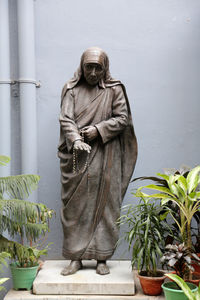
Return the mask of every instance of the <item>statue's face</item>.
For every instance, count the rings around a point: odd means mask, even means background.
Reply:
[[[89,85],[95,85],[103,78],[104,74],[104,70],[101,64],[95,63],[87,63],[83,65],[83,70],[84,76]]]

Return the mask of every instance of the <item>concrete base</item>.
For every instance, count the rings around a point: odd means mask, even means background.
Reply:
[[[135,286],[131,266],[129,261],[108,261],[107,263],[110,270],[110,274],[104,276],[96,274],[96,261],[83,261],[83,269],[80,270],[75,274],[68,276],[64,276],[60,275],[61,270],[70,262],[62,261],[46,261],[42,269],[39,273],[33,284],[33,293],[39,295],[86,295],[135,295]]]
[[[141,290],[140,285],[136,276],[132,274],[130,264],[128,261],[109,261],[108,265],[110,268],[111,274],[103,276],[96,274],[95,269],[96,263],[93,261],[83,261],[84,269],[80,270],[76,274],[69,276],[64,276],[60,275],[60,272],[67,262],[65,261],[46,261],[43,268],[39,273],[34,283],[34,292],[41,292],[46,294],[36,295],[29,291],[20,291],[10,290],[4,299],[5,300],[163,300],[165,299],[163,295],[157,296],[148,296],[143,294]],[[82,291],[91,293],[89,294],[78,294]],[[136,286],[137,292],[134,296],[135,290],[135,284]],[[116,294],[120,292],[126,294]],[[65,295],[61,294],[65,291]],[[71,295],[68,294],[70,290]],[[133,293],[128,295],[127,293]]]
[[[35,295],[30,293],[32,292],[24,291],[17,291],[11,290],[6,296],[3,300],[149,300],[148,296],[143,295],[143,297],[138,296],[118,296],[92,295]]]
[[[32,292],[24,291],[17,291],[11,290],[6,296],[3,300],[165,300],[164,296],[149,296],[142,294],[137,294],[133,296],[120,296],[92,295],[35,295],[30,293]]]

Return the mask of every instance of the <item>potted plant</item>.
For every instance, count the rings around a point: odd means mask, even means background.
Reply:
[[[161,258],[161,263],[165,266],[166,266],[170,268],[175,271],[173,272],[183,279],[188,281],[188,276],[189,272],[193,272],[194,270],[193,265],[191,264],[195,262],[193,261],[200,262],[200,260],[198,256],[189,249],[183,243],[181,244],[177,244],[173,245],[169,244],[165,247],[165,251],[162,257]],[[199,286],[200,276],[198,277],[195,273],[193,274],[197,276],[197,278],[189,281],[193,283]]]
[[[198,190],[198,186],[200,182],[200,166],[198,166],[187,172],[184,177],[183,174],[163,174],[157,173],[158,177],[142,177],[139,179],[149,179],[154,180],[155,184],[146,185],[139,188],[135,194],[139,197],[153,197],[161,200],[161,204],[165,206],[166,212],[170,214],[179,229],[180,235],[182,241],[189,250],[189,255],[191,258],[192,248],[192,242],[191,223],[194,216],[200,209],[200,193]],[[179,211],[180,218],[178,220],[176,217],[173,209],[169,206],[166,205],[172,202]],[[156,193],[151,195],[147,194],[142,191],[144,189],[156,190]],[[188,279],[192,277],[190,272]]]
[[[118,224],[123,226],[124,225],[128,226],[128,230],[124,233],[123,239],[128,243],[129,249],[132,253],[131,261],[132,267],[137,267],[138,271],[138,275],[144,293],[150,295],[159,295],[162,291],[161,286],[165,278],[164,273],[157,269],[157,258],[162,256],[162,248],[164,248],[164,242],[166,234],[170,231],[169,227],[163,220],[163,216],[161,213],[161,207],[156,205],[153,200],[142,197],[138,205],[132,205],[124,206],[122,211],[126,212],[118,219]]]
[[[7,259],[10,255],[8,254],[10,253],[2,252],[0,254],[0,274],[2,271],[2,267],[3,265],[7,267],[6,257]],[[4,290],[5,288],[2,286],[4,282],[5,283],[8,279],[9,281],[9,278],[0,278],[0,291]]]
[[[182,278],[175,274],[166,274],[166,276],[170,278],[174,282],[166,282],[162,285],[162,289],[163,288],[166,300],[200,300],[200,285],[198,289],[198,287],[191,283],[185,282]],[[180,289],[177,288],[180,287]]]
[[[40,178],[38,175],[17,175],[15,176],[1,177],[0,180],[0,251],[5,251],[9,253],[12,260],[15,260],[10,264],[13,277],[13,281],[14,289],[31,289],[33,281],[37,273],[38,267],[38,260],[40,256],[47,253],[47,247],[40,246],[44,249],[37,249],[37,244],[36,243],[39,237],[44,236],[49,230],[48,223],[54,212],[41,203],[35,203],[23,200],[28,197],[32,190],[36,189]],[[0,161],[1,165],[9,162],[9,158],[4,156],[0,156]],[[21,241],[9,240],[2,235],[6,230],[10,237],[10,238],[15,239],[16,238]],[[14,275],[16,271],[18,275]],[[26,275],[30,272],[31,275]]]
[[[196,222],[192,227],[192,238],[193,246],[195,250],[196,255],[200,258],[200,211],[199,211],[194,214],[194,218]],[[195,270],[195,272],[200,273],[200,264],[194,263],[192,265]]]

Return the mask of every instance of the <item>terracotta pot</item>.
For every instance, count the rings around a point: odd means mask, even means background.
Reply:
[[[141,286],[143,290],[144,294],[153,296],[160,295],[162,291],[162,287],[161,287],[166,277],[163,271],[158,271],[156,277],[149,277],[147,276],[145,271],[143,271],[138,274],[137,275],[140,281]]]
[[[186,280],[186,281],[194,284],[198,286],[199,286],[200,280],[200,273],[196,272],[193,272],[192,275],[192,279],[190,280]]]
[[[189,279],[184,281],[189,282],[194,284],[198,286],[199,286],[200,280],[200,273],[198,272],[192,272],[192,278],[190,281]],[[170,274],[176,274],[176,272],[174,271],[172,272],[168,273]],[[173,281],[173,280],[169,278],[169,281]]]
[[[196,272],[200,273],[200,265],[199,265],[195,263],[193,264],[192,265],[195,270],[195,272]],[[199,258],[200,258],[200,253],[196,253]]]

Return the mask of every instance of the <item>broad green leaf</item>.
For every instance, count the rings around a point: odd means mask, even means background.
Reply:
[[[196,297],[195,296],[189,287],[184,280],[177,275],[175,274],[164,274],[168,277],[177,283],[183,291],[188,298],[190,300],[196,300]]]
[[[171,193],[170,189],[169,189],[165,187],[159,186],[152,184],[150,185],[145,186],[142,188],[145,188],[149,189],[156,190],[165,194],[167,194],[173,197],[174,197],[173,193]]]
[[[177,176],[170,175],[169,178],[169,187],[170,191],[178,197],[179,197],[179,191],[176,184],[175,183],[178,179],[180,176],[181,175],[175,175]]]
[[[173,199],[175,198],[171,198],[167,196],[168,197],[163,197],[163,199],[161,201],[161,205],[164,206],[167,202],[175,200]],[[176,201],[177,200],[173,201],[176,202]]]
[[[188,195],[189,194],[194,190],[196,189],[199,181],[199,178],[200,166],[196,166],[198,167],[193,168],[189,173],[186,180],[187,180],[188,191]]]
[[[196,198],[199,199],[200,199],[200,192],[196,192]]]
[[[169,175],[169,183],[172,184],[174,184],[177,180],[178,182],[178,180],[180,176],[181,175]]]
[[[157,173],[156,175],[161,177],[167,181],[167,184],[169,180],[169,176],[165,174]]]
[[[180,187],[181,187],[185,194],[187,194],[187,182],[185,177],[184,176],[180,176],[178,180],[178,183]]]
[[[146,198],[151,197],[149,195],[142,192],[141,193],[141,188],[140,188],[136,191],[135,196],[138,197]]]

